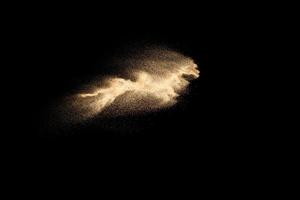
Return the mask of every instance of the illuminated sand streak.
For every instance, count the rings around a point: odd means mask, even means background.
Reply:
[[[178,96],[186,89],[192,79],[198,78],[200,73],[192,59],[170,50],[164,49],[152,49],[141,53],[133,57],[123,60],[125,67],[124,74],[114,77],[107,77],[99,83],[90,85],[92,90],[76,94],[69,98],[68,102],[65,108],[72,118],[83,120],[93,117],[100,114],[114,116],[129,113],[152,111],[174,105],[177,101]]]

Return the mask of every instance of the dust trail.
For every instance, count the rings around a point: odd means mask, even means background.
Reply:
[[[196,65],[192,59],[174,51],[168,49],[158,48],[146,50],[121,61],[124,66],[122,75],[111,77],[107,77],[96,84],[94,83],[90,85],[91,89],[74,95],[67,98],[66,103],[64,107],[65,111],[69,113],[69,117],[81,121],[95,116],[100,114],[113,116],[129,113],[151,111],[174,105],[177,101],[177,97],[187,88],[191,80],[198,78],[200,73]]]

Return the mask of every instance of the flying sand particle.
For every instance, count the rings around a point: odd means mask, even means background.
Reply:
[[[125,66],[124,71],[126,78],[123,75],[111,77],[113,76],[106,77],[97,84],[94,82],[89,85],[91,89],[73,95],[67,98],[66,103],[64,107],[65,111],[69,113],[69,117],[81,121],[100,115],[107,115],[112,116],[130,113],[153,111],[174,105],[182,92],[185,91],[191,80],[198,78],[200,73],[196,65],[192,59],[174,51],[168,49],[158,48],[146,50],[132,57],[123,60]]]

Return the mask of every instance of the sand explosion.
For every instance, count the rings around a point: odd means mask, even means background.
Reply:
[[[71,118],[75,118],[80,121],[91,118],[98,115],[113,116],[121,115],[131,113],[153,111],[174,105],[177,101],[178,96],[186,89],[190,82],[188,81],[198,78],[200,73],[192,59],[174,51],[168,49],[158,48],[153,49],[148,49],[138,53],[138,55],[134,55],[122,60],[120,64],[124,66],[122,74],[115,76],[111,76],[105,77],[98,81],[93,81],[87,90],[73,95],[67,98],[65,106],[63,106],[65,110]]]

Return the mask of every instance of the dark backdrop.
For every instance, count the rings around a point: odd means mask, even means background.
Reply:
[[[73,181],[90,176],[97,183],[103,180],[102,175],[107,176],[114,188],[118,181],[112,177],[127,176],[120,185],[127,186],[135,173],[139,179],[135,182],[143,188],[142,181],[152,180],[164,190],[167,184],[162,179],[168,180],[181,189],[185,186],[202,196],[204,190],[210,195],[223,195],[229,192],[236,194],[244,188],[252,189],[266,183],[260,179],[271,172],[272,180],[277,178],[272,171],[273,165],[269,168],[263,168],[261,162],[256,163],[251,160],[263,161],[268,159],[273,150],[267,146],[274,135],[269,126],[264,128],[252,126],[257,121],[263,125],[269,119],[260,112],[264,106],[258,107],[255,103],[260,104],[263,94],[268,92],[269,88],[262,88],[260,95],[251,95],[257,90],[249,89],[255,86],[262,87],[254,75],[261,74],[262,67],[257,59],[261,41],[256,40],[255,35],[260,36],[262,29],[253,29],[241,15],[247,7],[250,12],[246,14],[250,21],[257,13],[247,5],[243,6],[234,5],[225,7],[216,3],[209,7],[201,1],[193,3],[185,1],[177,2],[153,2],[129,3],[125,2],[84,6],[80,3],[63,4],[38,3],[22,5],[14,2],[11,10],[4,14],[1,33],[9,33],[2,35],[4,51],[1,67],[1,100],[5,101],[1,108],[2,121],[0,132],[0,144],[3,155],[8,157],[10,161],[3,161],[1,156],[2,166],[7,164],[13,173],[3,170],[13,185],[20,182],[11,175],[19,176],[20,172],[28,176],[21,185],[28,185],[33,178],[34,171],[40,179],[36,183],[45,188],[43,181],[53,180],[50,189],[56,191],[60,182],[63,190],[68,186],[61,178]],[[169,109],[147,115],[126,117],[110,120],[97,120],[69,129],[58,130],[51,127],[46,116],[52,103],[96,74],[102,73],[111,56],[133,45],[141,46],[149,44],[163,44],[193,58],[198,65],[201,72],[199,78],[191,83],[189,91],[177,105]],[[260,143],[269,151],[263,155],[259,148]],[[268,21],[262,23],[262,28],[267,25],[272,16],[268,14]],[[91,181],[81,181],[77,186],[81,187]],[[252,179],[251,186],[242,184]],[[184,192],[185,197],[192,192]],[[274,83],[265,80],[270,86]],[[261,49],[263,57],[266,50]],[[239,14],[229,11],[238,10]],[[269,39],[272,34],[265,34]],[[273,113],[278,111],[272,107]],[[114,193],[122,193],[115,189]],[[238,183],[231,186],[230,182]],[[45,174],[51,177],[44,178]],[[232,21],[236,22],[230,27]]]

